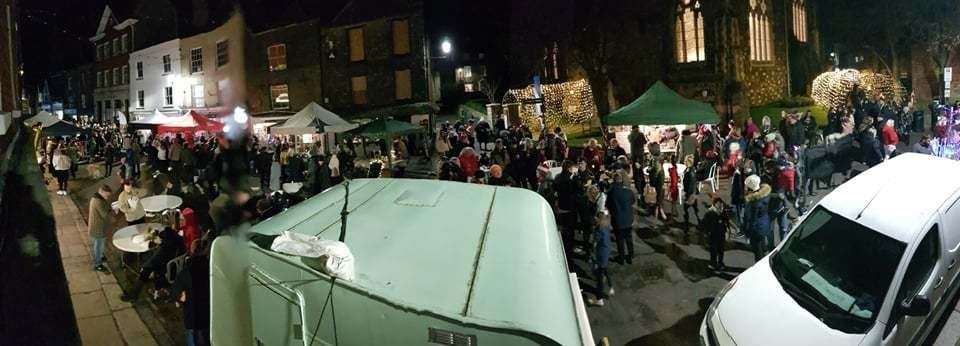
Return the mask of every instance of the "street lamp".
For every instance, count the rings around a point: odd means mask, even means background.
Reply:
[[[448,38],[444,38],[444,39],[441,44],[441,52],[445,55],[449,54],[452,50],[452,44]]]

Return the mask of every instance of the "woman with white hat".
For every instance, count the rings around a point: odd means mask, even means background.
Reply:
[[[751,247],[754,253],[757,262],[770,250],[771,228],[768,206],[772,189],[768,184],[761,183],[760,177],[754,174],[746,178],[744,184],[747,190],[745,197],[744,221],[742,226],[744,233],[749,236]]]

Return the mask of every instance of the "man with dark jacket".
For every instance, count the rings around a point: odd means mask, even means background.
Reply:
[[[209,345],[209,315],[210,307],[209,284],[209,259],[205,253],[189,257],[176,277],[172,291],[172,296],[177,304],[181,309],[183,322],[188,345]]]
[[[639,131],[639,127],[636,125],[634,125],[628,137],[629,144],[631,149],[631,162],[639,162],[644,154],[644,149],[646,145],[647,140],[643,133]]]
[[[710,258],[710,266],[718,270],[723,270],[725,267],[723,259],[724,257],[724,244],[726,240],[727,226],[727,221],[724,215],[724,202],[720,197],[715,196],[701,223],[701,229],[706,235],[708,239]]]
[[[103,185],[98,190],[91,198],[89,205],[89,217],[88,230],[92,245],[93,268],[98,271],[107,272],[107,268],[103,265],[104,251],[104,246],[106,239],[106,233],[110,225],[110,198],[112,191],[108,185]]]
[[[565,249],[572,250],[573,232],[577,227],[578,223],[577,207],[578,195],[583,194],[581,185],[577,176],[577,166],[571,161],[567,160],[562,163],[562,172],[556,178],[553,184],[553,187],[556,194],[557,208],[557,216]]]
[[[153,277],[155,290],[160,290],[168,286],[168,282],[166,277],[167,265],[169,261],[186,252],[182,237],[175,232],[172,228],[168,227],[157,234],[160,241],[159,247],[143,266],[139,274],[138,280],[136,280],[132,289],[121,296],[121,300],[126,301],[131,301],[137,298],[143,285]],[[159,296],[159,292],[155,291],[154,297],[156,300]]]
[[[626,179],[622,173],[615,173],[613,179],[613,183],[607,194],[607,199],[605,205],[609,211],[611,216],[611,222],[616,238],[619,260],[620,263],[625,263],[631,264],[634,253],[634,248],[632,238],[632,233],[634,217],[634,205],[636,201],[636,195],[624,185]]]

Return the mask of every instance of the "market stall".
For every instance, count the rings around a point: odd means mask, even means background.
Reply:
[[[166,123],[157,126],[157,134],[169,134],[182,133],[188,140],[200,133],[217,133],[223,131],[224,125],[217,121],[209,119],[191,110],[190,112],[182,116],[169,119]]]
[[[138,120],[129,122],[128,125],[130,128],[140,130],[148,130],[156,128],[156,127],[170,122],[177,117],[166,116],[158,110],[155,110],[153,114]]]
[[[644,132],[649,142],[660,142],[662,152],[672,152],[676,150],[680,131],[688,127],[692,127],[701,124],[718,124],[719,116],[710,104],[685,98],[668,87],[661,81],[657,81],[641,96],[629,104],[613,112],[606,117],[606,124],[615,132],[617,140],[629,154],[630,148],[628,138],[631,126],[636,125]]]
[[[345,120],[339,116],[314,102],[311,102],[301,110],[279,125],[270,127],[269,132],[274,135],[292,135],[299,136],[303,143],[319,143],[325,151],[329,152],[329,148],[335,143],[335,134],[345,132],[356,128],[358,125]]]
[[[348,132],[355,135],[371,139],[383,139],[390,147],[394,137],[399,136],[419,133],[425,130],[423,127],[408,123],[383,117],[360,126],[355,129]],[[387,160],[387,168],[392,167],[392,155],[388,152],[392,151],[388,147]]]

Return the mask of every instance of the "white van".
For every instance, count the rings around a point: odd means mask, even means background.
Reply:
[[[819,202],[791,232],[785,241],[767,256],[733,280],[720,292],[709,308],[700,329],[701,344],[710,345],[916,345],[937,337],[930,332],[941,316],[951,310],[949,303],[960,285],[957,279],[960,239],[960,162],[920,154],[904,154],[871,169],[842,185]]]

